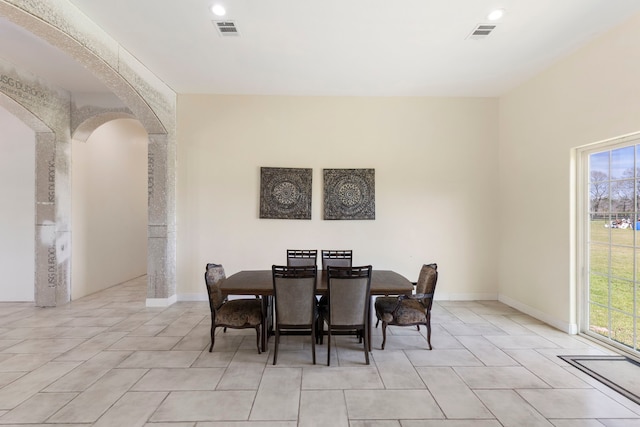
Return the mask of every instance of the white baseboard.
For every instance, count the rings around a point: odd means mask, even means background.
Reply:
[[[147,298],[146,301],[146,307],[166,307],[170,306],[176,302],[177,302],[177,297],[178,296],[174,295],[173,296],[166,298]]]
[[[511,298],[501,295],[498,298],[499,301],[533,317],[558,329],[566,333],[574,335],[578,333],[578,325],[574,323],[570,323],[559,320],[547,314]]]

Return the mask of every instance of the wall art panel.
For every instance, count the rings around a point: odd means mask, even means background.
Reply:
[[[375,219],[375,169],[324,169],[324,220],[371,220]]]
[[[311,200],[312,178],[312,169],[302,168],[278,168],[262,167],[261,172],[260,195],[260,218],[281,219],[311,219]]]

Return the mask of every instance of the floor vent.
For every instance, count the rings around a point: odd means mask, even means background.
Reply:
[[[467,39],[477,40],[481,40],[486,38],[497,26],[493,24],[480,24],[468,35]]]
[[[226,37],[233,36],[238,36],[240,35],[234,21],[213,21],[214,24],[220,36]]]

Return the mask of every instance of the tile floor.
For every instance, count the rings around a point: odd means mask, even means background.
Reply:
[[[374,330],[371,366],[364,365],[363,352],[354,337],[338,336],[332,350],[332,367],[326,367],[326,344],[317,348],[318,365],[312,366],[309,337],[282,337],[278,365],[273,367],[271,353],[256,354],[254,330],[218,330],[214,352],[208,353],[210,318],[206,302],[181,302],[167,308],[145,308],[145,281],[143,277],[57,308],[35,308],[30,304],[0,303],[0,425],[205,427],[340,426],[363,427],[496,427],[500,426],[613,427],[640,426],[640,407],[563,362],[557,355],[610,353],[587,340],[558,331],[496,301],[462,302],[442,301],[433,306],[433,351],[427,351],[424,337],[414,328],[391,328],[386,350],[380,351],[380,328]]]

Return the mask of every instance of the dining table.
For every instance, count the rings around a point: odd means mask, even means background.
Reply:
[[[220,290],[223,295],[253,295],[261,297],[265,322],[261,329],[261,343],[262,351],[266,350],[269,336],[272,335],[273,325],[273,307],[272,303],[273,291],[273,281],[272,270],[242,270],[227,277],[220,285]],[[413,283],[397,272],[389,270],[374,270],[372,272],[370,292],[370,296],[389,295],[410,295],[413,291]],[[325,270],[319,270],[317,275],[316,292],[319,296],[327,293],[327,274]],[[371,311],[367,329],[369,347],[371,351]]]

